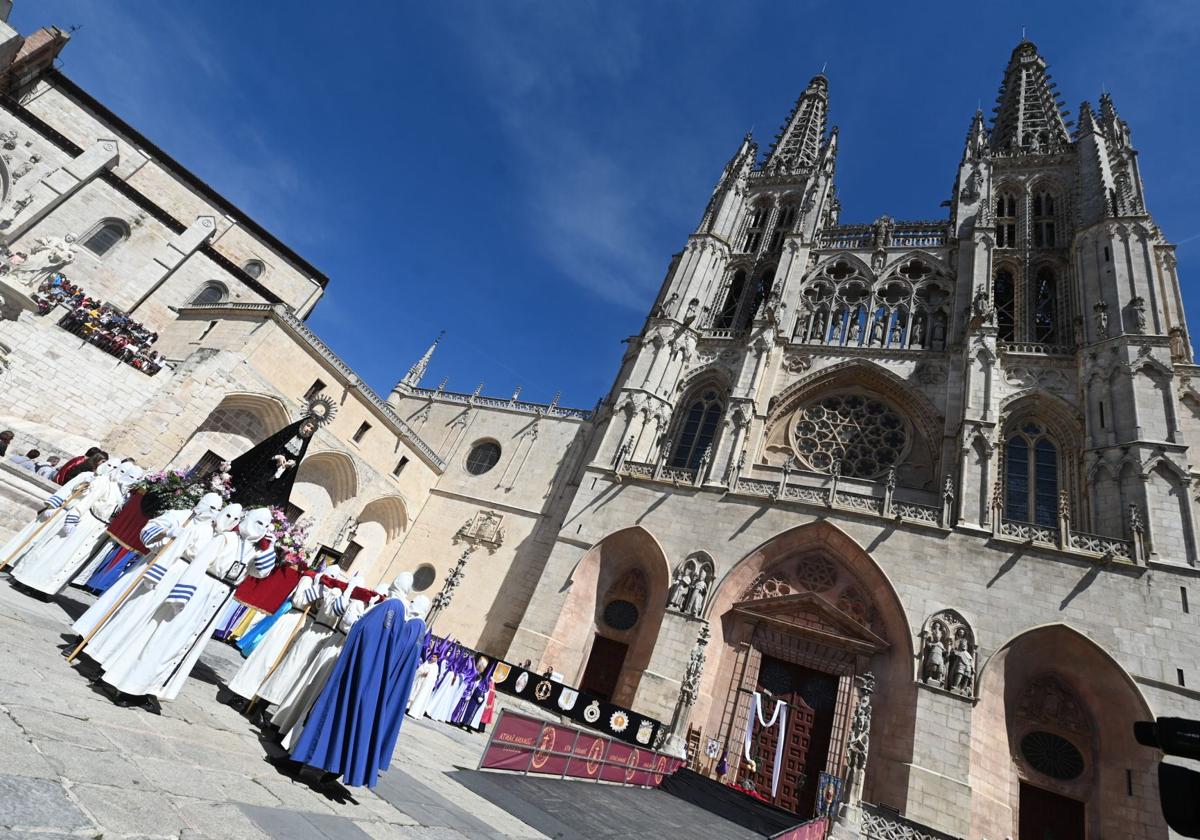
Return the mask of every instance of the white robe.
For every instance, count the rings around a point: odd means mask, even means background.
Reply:
[[[273,674],[260,685],[257,692],[258,696],[268,703],[274,705],[282,703],[297,683],[311,677],[310,665],[324,647],[336,640],[337,634],[335,629],[348,604],[349,594],[333,586],[323,586],[319,585],[310,613],[311,620],[289,648]]]
[[[77,476],[62,487],[45,502],[49,515],[44,519],[38,515],[0,548],[0,563],[6,563],[10,566],[14,565],[24,557],[55,535],[62,527],[64,518],[71,507],[75,506],[79,500],[73,500],[68,507],[63,504],[79,486],[90,481],[94,474],[88,471]],[[37,536],[17,550],[35,531]]]
[[[455,672],[448,675],[435,692],[430,707],[426,713],[431,719],[441,722],[447,721],[455,708],[465,688],[465,682],[459,673]]]
[[[274,568],[275,551],[273,546],[261,551],[234,532],[224,532],[217,535],[197,554],[161,605],[130,636],[124,647],[105,663],[104,682],[124,693],[132,695],[152,695],[161,700],[172,700],[177,696],[211,636],[222,608],[231,599],[234,589],[246,576],[265,577]]]
[[[215,536],[211,519],[188,521],[192,512],[184,510],[170,510],[151,520],[140,533],[140,539],[150,550],[146,556],[122,575],[72,626],[74,632],[86,637],[115,604],[122,601],[127,591],[131,593],[90,642],[86,650],[89,657],[102,665],[111,657],[125,648],[133,636],[163,602],[196,555]],[[171,529],[181,527],[183,531],[172,541],[168,535]],[[150,565],[156,568],[142,574]]]
[[[303,729],[303,725],[312,706],[319,696],[336,663],[351,627],[366,612],[362,602],[351,599],[338,623],[335,633],[318,648],[306,669],[272,714],[271,721],[283,734],[283,746],[290,751]]]
[[[438,665],[431,661],[426,661],[417,668],[412,688],[408,702],[408,713],[415,717],[419,718],[427,711],[433,692],[438,674]]]
[[[125,492],[118,484],[112,472],[96,477],[87,490],[64,518],[64,525],[49,538],[43,541],[31,552],[27,553],[13,570],[12,579],[29,588],[47,595],[57,595],[86,561],[97,542],[101,538],[110,519],[124,502]]]
[[[227,687],[233,693],[248,700],[255,696],[274,665],[284,651],[297,628],[303,622],[306,626],[311,623],[311,617],[305,615],[304,609],[312,604],[320,594],[313,577],[303,576],[291,596],[292,608],[277,620],[243,663]],[[301,629],[296,635],[297,640],[305,630]]]
[[[84,586],[112,551],[123,547],[113,539],[109,538],[101,549],[95,553],[91,561],[86,563],[71,581],[72,585]]]

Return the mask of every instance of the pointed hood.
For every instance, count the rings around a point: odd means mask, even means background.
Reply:
[[[805,91],[801,94],[773,146],[765,167],[767,171],[780,174],[789,174],[815,165],[818,161],[825,132],[828,106],[828,81],[824,75],[817,75],[811,79]]]
[[[1056,151],[1069,143],[1064,114],[1045,62],[1031,41],[1022,41],[1013,51],[1000,88],[990,140],[993,151],[1014,154]]]

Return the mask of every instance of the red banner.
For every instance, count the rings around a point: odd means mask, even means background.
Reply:
[[[776,835],[776,840],[824,840],[826,829],[826,818],[820,818],[806,823],[782,834]]]
[[[682,760],[647,748],[640,748],[580,728],[547,722],[505,709],[493,729],[480,761],[480,768],[559,776],[565,778],[594,779],[639,786],[654,787],[683,764]]]

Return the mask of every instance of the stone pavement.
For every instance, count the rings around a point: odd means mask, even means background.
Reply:
[[[19,592],[0,574],[0,837],[18,840],[57,840],[61,838],[206,838],[236,840],[277,837],[299,840],[418,838],[489,840],[546,836],[457,781],[454,773],[475,768],[484,738],[427,721],[406,720],[392,765],[375,791],[354,787],[343,802],[291,779],[265,760],[267,752],[244,717],[216,701],[217,683],[232,676],[240,660],[234,649],[213,641],[177,701],[163,705],[161,717],[142,710],[117,708],[64,660],[59,650],[71,621],[92,599],[71,588],[54,603],[42,603]]]

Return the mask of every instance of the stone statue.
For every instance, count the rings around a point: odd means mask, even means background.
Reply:
[[[1136,334],[1145,334],[1147,323],[1144,298],[1136,297],[1131,300],[1129,305],[1134,317],[1134,326]]]
[[[873,674],[869,672],[856,678],[859,686],[858,702],[853,714],[851,729],[848,745],[847,788],[849,792],[844,808],[856,808],[861,802],[864,779],[869,750],[869,740],[871,720],[871,704],[870,699],[875,687],[875,681]]]
[[[975,671],[975,664],[974,655],[970,649],[967,638],[961,636],[957,641],[949,681],[949,687],[952,691],[969,696],[973,694],[973,682]]]
[[[27,259],[22,263],[11,267],[10,276],[28,288],[36,288],[52,274],[60,271],[75,259],[74,238],[69,235],[65,239],[57,237],[40,237],[28,253]]]
[[[1103,301],[1099,301],[1093,307],[1095,316],[1098,338],[1107,338],[1109,334],[1108,327],[1108,323],[1107,304]]]
[[[848,344],[858,344],[860,339],[860,321],[856,318],[851,321],[848,336]]]
[[[926,684],[944,687],[946,675],[946,645],[944,641],[944,631],[940,623],[935,622],[932,626],[924,647],[922,675]]]
[[[885,324],[886,318],[882,318],[877,315],[873,324],[870,336],[870,345],[875,346],[882,346],[885,342]]]
[[[1171,356],[1174,361],[1182,361],[1186,359],[1186,343],[1183,331],[1181,327],[1176,326],[1170,329],[1169,340]]]
[[[913,324],[911,346],[919,348],[923,347],[925,326],[925,320],[922,315],[915,319]]]
[[[683,611],[685,599],[690,591],[692,580],[690,571],[685,570],[677,575],[670,591],[668,602],[668,607],[678,611]]]
[[[891,330],[890,340],[893,346],[901,345],[903,341],[903,326],[899,317],[897,318]]]
[[[706,593],[708,585],[705,575],[702,573],[696,575],[694,582],[688,592],[683,610],[687,614],[695,617],[699,617],[703,611],[706,598]]]
[[[972,303],[972,314],[977,323],[981,325],[991,324],[994,316],[994,310],[988,295],[987,290],[981,288],[975,293]]]

